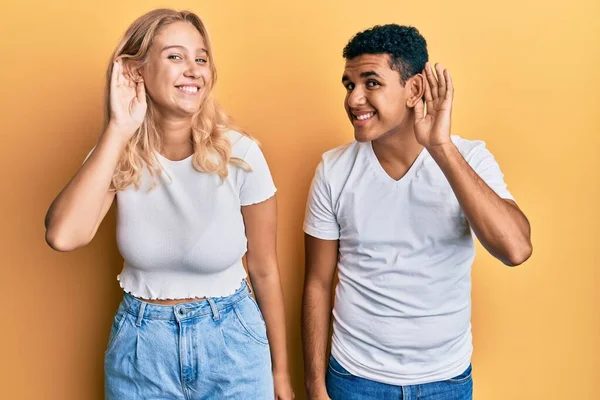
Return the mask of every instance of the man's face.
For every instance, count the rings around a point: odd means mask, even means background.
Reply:
[[[349,118],[354,127],[356,140],[360,142],[373,141],[388,133],[392,133],[399,130],[408,112],[407,101],[408,91],[402,84],[399,72],[390,68],[390,54],[364,54],[346,61],[342,82],[348,91],[345,100],[345,108]]]

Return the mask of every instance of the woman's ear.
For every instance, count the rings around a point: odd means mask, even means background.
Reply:
[[[141,63],[129,60],[123,60],[125,73],[129,78],[135,82],[143,82],[142,71],[142,67]]]

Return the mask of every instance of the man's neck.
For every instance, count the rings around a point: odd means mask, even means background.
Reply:
[[[412,129],[406,129],[395,132],[391,132],[373,141],[372,144],[373,150],[379,162],[384,169],[393,180],[398,180],[406,174],[419,155],[423,151],[423,146],[418,143]]]

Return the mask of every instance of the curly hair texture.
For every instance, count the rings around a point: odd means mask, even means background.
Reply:
[[[107,86],[105,103],[106,119],[107,125],[110,117],[110,83],[114,61],[121,60],[137,65],[143,65],[154,40],[164,27],[170,24],[181,21],[190,23],[197,29],[205,41],[212,78],[208,89],[208,93],[200,109],[192,118],[192,139],[194,152],[192,162],[195,169],[200,172],[216,173],[224,180],[228,174],[227,164],[232,164],[248,170],[251,168],[242,160],[231,157],[231,144],[227,136],[228,131],[235,128],[231,124],[228,116],[212,97],[210,93],[216,80],[217,73],[213,58],[213,53],[207,29],[201,19],[194,13],[187,11],[177,11],[169,9],[155,9],[141,16],[131,24],[116,48],[111,58],[107,72]],[[161,150],[162,144],[161,135],[157,127],[156,110],[151,97],[147,95],[148,108],[144,121],[129,141],[114,173],[111,187],[118,191],[132,185],[139,189],[142,169],[147,168],[153,179],[153,188],[156,184],[156,178],[161,174],[162,170],[155,154]],[[128,72],[133,80],[130,68]]]
[[[390,57],[390,68],[399,72],[403,86],[409,78],[423,70],[428,59],[427,42],[415,27],[403,26],[395,24],[388,24],[386,25],[377,25],[356,34],[348,43],[343,50],[343,57],[347,59],[352,59],[364,54],[388,54]]]

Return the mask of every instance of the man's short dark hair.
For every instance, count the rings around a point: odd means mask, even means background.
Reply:
[[[399,72],[403,86],[410,77],[423,71],[425,64],[428,60],[427,46],[426,41],[416,28],[409,26],[403,26],[395,24],[388,24],[386,25],[377,25],[364,31],[358,33],[348,42],[343,51],[343,57],[349,60],[364,54],[388,54],[390,57],[390,68]]]

